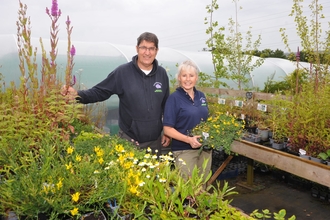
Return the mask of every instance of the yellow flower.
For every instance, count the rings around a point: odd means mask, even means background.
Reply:
[[[133,194],[139,194],[139,193],[137,189],[138,186],[130,186],[129,191]]]
[[[129,161],[127,162],[122,164],[122,166],[124,169],[128,169],[132,167],[133,166],[133,162]]]
[[[102,157],[98,159],[99,164],[103,164],[104,160]]]
[[[128,152],[126,155],[127,158],[133,159],[134,157],[134,152]]]
[[[83,158],[79,155],[76,155],[76,159],[75,157],[76,161],[80,162],[82,159]]]
[[[119,155],[118,160],[120,163],[121,164],[123,164],[126,159],[123,155]]]
[[[120,145],[116,145],[115,150],[118,152],[125,152],[125,150],[123,146],[124,145],[118,144]]]
[[[59,178],[59,181],[56,185],[57,189],[60,190],[63,186],[63,182],[62,182],[64,178]]]
[[[67,148],[67,154],[69,154],[69,155],[73,153],[74,149],[71,145],[70,147]]]
[[[80,194],[81,193],[77,192],[71,195],[72,197],[72,201],[77,202],[78,202]]]
[[[159,182],[161,182],[165,183],[166,181],[166,179],[165,178],[161,178],[160,177]]]
[[[94,148],[94,152],[96,152],[100,151],[100,147],[99,146],[95,146]]]
[[[78,214],[78,208],[73,208],[75,209],[70,210],[71,215],[74,216]]]
[[[69,164],[65,164],[67,170],[71,169],[72,167],[72,163],[70,161]]]
[[[94,152],[95,150],[95,152],[98,157],[102,157],[104,154],[104,150],[102,149],[99,148],[101,147],[95,147]]]

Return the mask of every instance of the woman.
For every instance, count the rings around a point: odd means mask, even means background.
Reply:
[[[198,78],[198,68],[193,62],[188,60],[182,63],[178,68],[177,80],[179,87],[168,98],[165,106],[163,123],[164,127],[164,134],[173,139],[171,145],[175,161],[175,165],[180,171],[181,175],[186,178],[190,177],[193,170],[196,164],[200,175],[205,171],[204,180],[211,170],[212,150],[204,151],[205,150],[200,151],[201,143],[197,140],[202,136],[191,136],[190,131],[203,120],[207,120],[208,114],[208,107],[204,93],[203,93],[195,88]],[[203,164],[205,160],[208,160],[207,165],[205,170],[203,170]]]

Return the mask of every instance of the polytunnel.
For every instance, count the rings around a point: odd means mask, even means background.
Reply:
[[[107,42],[87,42],[71,41],[76,49],[76,54],[74,58],[74,66],[73,73],[76,77],[81,88],[90,88],[102,80],[113,70],[119,65],[130,61],[136,53],[135,45],[120,45]],[[204,51],[200,52],[186,51],[181,51],[166,47],[162,47],[160,42],[160,47],[156,58],[161,66],[167,70],[170,78],[173,78],[176,74],[177,67],[176,65],[188,59],[193,61],[199,68],[201,72],[212,75],[213,71],[212,57],[210,52]],[[18,50],[16,35],[0,35],[0,72],[4,77],[6,85],[13,81],[17,84],[21,75],[19,67]],[[296,64],[288,60],[276,58],[266,58],[261,66],[253,70],[250,74],[251,78],[250,85],[262,89],[266,80],[274,74],[273,80],[278,81],[283,80],[283,77],[291,73],[296,68]],[[106,103],[106,107],[108,112],[106,116],[105,129],[113,133],[117,133],[118,129],[118,97],[113,95]],[[61,39],[58,43],[58,53],[57,57],[58,73],[59,77],[63,77],[65,73],[67,54],[67,41]],[[32,38],[31,41],[33,48],[37,48],[37,61],[40,73],[41,59],[41,47],[39,38]],[[42,39],[43,44],[46,52],[50,52],[50,44],[49,39]],[[225,81],[231,88],[236,89],[237,87],[233,82]]]

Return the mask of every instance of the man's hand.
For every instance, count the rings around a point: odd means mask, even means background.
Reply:
[[[77,92],[73,87],[64,85],[61,89],[61,94],[70,100],[74,100],[76,98],[78,94]]]

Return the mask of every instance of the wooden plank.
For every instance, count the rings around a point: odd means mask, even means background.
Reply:
[[[206,93],[217,94],[215,95],[219,94],[219,89],[217,88],[212,88],[204,87],[202,88],[197,88],[200,90],[205,93]]]
[[[202,88],[197,88],[199,89],[205,93],[223,96],[228,96],[233,98],[238,97],[245,99],[246,97],[246,93],[249,91],[241,90],[236,90],[226,89],[214,88],[200,87]],[[266,101],[267,100],[271,100],[275,98],[275,97],[279,98],[283,100],[290,100],[292,97],[284,95],[277,95],[270,93],[252,92],[254,102],[255,101],[256,102],[262,100]]]
[[[320,184],[325,186],[330,187],[330,166],[329,166],[309,160],[284,152],[260,145],[250,142],[242,140],[243,141],[234,141],[230,149],[234,152],[257,161],[272,166],[290,173]]]
[[[291,98],[291,97],[283,95],[277,95],[269,93],[263,93],[257,92],[253,92],[253,97],[254,101],[265,100],[263,101],[267,100],[271,100],[275,98],[280,98],[282,100],[290,100]]]

